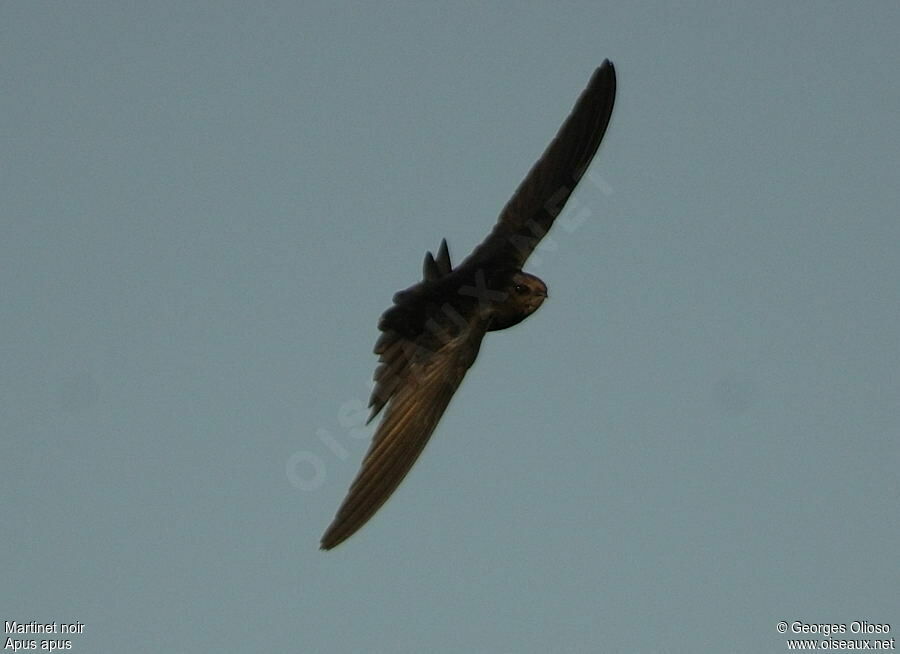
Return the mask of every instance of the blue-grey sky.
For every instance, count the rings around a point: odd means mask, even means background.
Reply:
[[[900,128],[900,6],[891,2],[639,3],[236,3],[4,2],[0,8],[3,209],[0,218],[0,394],[3,587],[0,620],[82,621],[72,652],[763,652],[788,651],[777,621],[889,623],[900,632],[900,439]],[[331,553],[318,552],[318,541],[353,478],[374,427],[359,427],[372,371],[376,320],[394,292],[418,280],[423,253],[447,237],[455,261],[483,238],[513,190],[556,131],[596,66],[608,56],[618,67],[618,98],[606,140],[546,246],[525,268],[546,280],[551,296],[538,313],[511,331],[491,334],[424,454],[395,496],[360,533]]]

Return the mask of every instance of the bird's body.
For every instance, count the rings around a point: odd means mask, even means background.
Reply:
[[[370,400],[371,420],[385,408],[385,414],[357,476],[321,542],[322,549],[331,549],[357,531],[393,493],[422,451],[459,384],[474,361],[486,332],[509,328],[533,314],[548,295],[544,282],[520,269],[565,204],[592,159],[609,123],[615,95],[615,72],[607,60],[597,69],[564,125],[507,204],[490,235],[457,267],[453,269],[445,240],[436,255],[426,254],[422,281],[394,295],[394,303],[382,316],[377,327],[382,333],[374,348],[380,362],[374,377],[376,383]]]

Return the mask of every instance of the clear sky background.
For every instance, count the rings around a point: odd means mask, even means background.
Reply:
[[[0,7],[2,213],[0,217],[0,508],[2,512],[0,620],[82,621],[72,652],[783,652],[777,621],[890,623],[900,633],[900,337],[900,7],[895,3],[393,3],[4,2]],[[515,329],[490,335],[426,451],[398,492],[367,527],[332,553],[317,545],[356,471],[374,427],[359,427],[375,361],[376,322],[394,292],[419,280],[422,255],[446,236],[456,262],[486,235],[498,212],[564,119],[596,66],[607,56],[616,64],[619,87],[613,119],[599,154],[544,247],[525,268],[546,280],[551,296],[538,313]]]

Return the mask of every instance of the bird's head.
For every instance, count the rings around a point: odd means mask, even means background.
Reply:
[[[509,301],[517,306],[528,316],[535,311],[548,296],[546,284],[536,276],[520,271],[512,276],[509,292],[510,296]]]
[[[491,331],[503,329],[517,324],[536,311],[543,301],[548,297],[547,288],[543,281],[536,277],[527,273],[517,271],[510,276],[501,295],[502,301],[495,303],[491,308]]]

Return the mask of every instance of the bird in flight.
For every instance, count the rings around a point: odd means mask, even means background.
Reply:
[[[545,282],[521,269],[566,203],[593,158],[608,126],[614,102],[616,83],[614,67],[607,59],[595,72],[552,142],[518,187],[485,240],[457,267],[452,267],[446,242],[442,241],[436,257],[427,252],[423,264],[423,280],[393,296],[393,305],[382,315],[377,326],[381,333],[373,349],[380,359],[374,375],[375,385],[369,402],[371,422],[384,408],[384,415],[358,473],[336,515],[321,539],[321,550],[332,550],[362,527],[388,499],[417,460],[466,373],[475,360],[485,333],[513,327],[537,310],[548,295]]]

